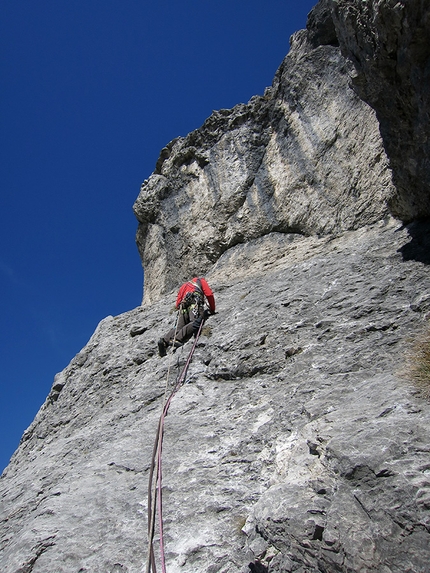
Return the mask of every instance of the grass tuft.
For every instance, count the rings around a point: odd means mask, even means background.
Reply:
[[[428,326],[425,331],[417,335],[415,339],[411,341],[411,345],[406,354],[406,362],[402,374],[410,380],[424,398],[430,399],[430,327]]]
[[[240,535],[244,535],[243,529],[245,526],[247,520],[247,516],[237,516],[237,514],[234,518],[234,528],[236,533]]]
[[[210,326],[205,326],[207,325],[203,326],[201,333],[202,335],[208,337],[208,338],[212,336],[212,327]]]

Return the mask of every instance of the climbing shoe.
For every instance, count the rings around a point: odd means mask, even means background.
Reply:
[[[162,339],[161,338],[158,342],[158,346],[159,356],[162,357],[166,356],[167,352],[166,351],[166,344],[164,340]]]
[[[182,347],[183,345],[183,343],[178,341],[175,341],[173,345],[171,340],[171,342],[168,344],[173,346],[173,353],[175,353],[177,349]]]

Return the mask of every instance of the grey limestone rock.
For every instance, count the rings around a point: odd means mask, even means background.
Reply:
[[[145,270],[144,305],[119,316],[104,318],[86,346],[54,380],[51,391],[0,479],[0,573],[141,573],[147,559],[147,490],[153,446],[162,405],[187,357],[191,343],[162,359],[157,356],[157,340],[173,325],[176,288],[192,274],[205,274],[215,293],[218,312],[205,325],[185,382],[173,399],[166,421],[163,448],[163,516],[168,573],[428,573],[430,558],[430,405],[409,382],[404,359],[412,338],[429,324],[430,312],[430,226],[418,218],[406,226],[392,215],[408,218],[426,214],[425,161],[417,151],[416,162],[421,188],[410,174],[417,146],[393,143],[414,119],[415,108],[395,92],[396,105],[402,104],[403,122],[384,127],[384,97],[370,85],[378,72],[378,63],[396,42],[400,77],[413,89],[426,65],[421,31],[413,47],[411,22],[424,31],[428,21],[416,22],[420,2],[321,0],[309,16],[307,29],[292,36],[291,49],[266,92],[233,109],[216,111],[199,129],[166,145],[151,176],[143,185],[134,207],[139,223],[137,241]],[[351,80],[377,113],[350,87]],[[376,117],[395,175],[390,171]],[[414,58],[422,59],[423,69],[412,66]],[[404,152],[404,173],[396,153]],[[426,101],[417,86],[415,101]],[[388,31],[396,17],[402,24]],[[389,75],[381,63],[381,79]]]
[[[155,172],[142,186],[134,208],[139,223],[137,241],[145,271],[144,303],[150,303],[193,273],[206,272],[226,250],[235,245],[275,232],[320,235],[334,234],[375,222],[388,214],[387,202],[394,193],[387,161],[374,112],[350,89],[348,65],[339,48],[331,45],[312,46],[306,31],[300,31],[292,37],[290,52],[278,70],[273,84],[264,95],[232,109],[215,112],[200,129],[173,141],[162,151]]]
[[[421,0],[321,0],[309,18],[314,42],[333,42],[339,44],[343,53],[353,65],[352,82],[359,96],[374,108],[380,124],[380,130],[393,172],[397,192],[390,203],[391,212],[406,221],[430,216],[430,43],[430,4]]]
[[[430,290],[428,266],[402,254],[411,242],[410,232],[391,219],[332,237],[306,237],[278,232],[229,248],[206,275],[217,296],[218,314],[208,319],[185,383],[173,400],[166,421],[163,452],[164,524],[167,570],[171,572],[322,571],[403,573],[428,571],[430,523],[429,406],[399,374],[408,338],[425,325],[430,308],[422,294]],[[165,311],[173,305],[174,291],[154,304],[103,320],[87,345],[56,378],[51,392],[1,479],[1,522],[0,569],[3,573],[142,572],[146,561],[146,495],[150,460],[170,363],[170,388],[191,344],[161,360],[156,354],[156,341],[175,319]]]

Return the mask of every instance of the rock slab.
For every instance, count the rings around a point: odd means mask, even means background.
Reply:
[[[219,313],[207,322],[184,386],[174,398],[166,422],[163,456],[163,485],[166,558],[168,572],[322,571],[403,573],[428,571],[430,521],[429,406],[399,373],[408,339],[423,327],[430,311],[430,278],[426,264],[412,258],[411,233],[392,219],[332,238],[275,233],[228,250],[206,276],[216,292]],[[0,569],[3,573],[142,572],[146,561],[146,493],[149,463],[166,383],[169,359],[156,356],[156,340],[172,323],[174,317],[166,312],[174,302],[173,292],[158,303],[103,320],[90,342],[55,379],[51,392],[2,477]],[[171,356],[171,383],[187,354],[187,347]]]

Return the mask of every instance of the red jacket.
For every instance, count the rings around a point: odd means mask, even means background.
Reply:
[[[194,292],[196,281],[199,279],[196,277],[191,280],[185,283],[180,287],[177,297],[176,302],[176,308],[178,309],[181,303],[185,297],[188,292]],[[211,312],[215,312],[215,301],[213,293],[207,282],[204,278],[200,278],[201,286],[203,293],[205,296],[209,305]]]

